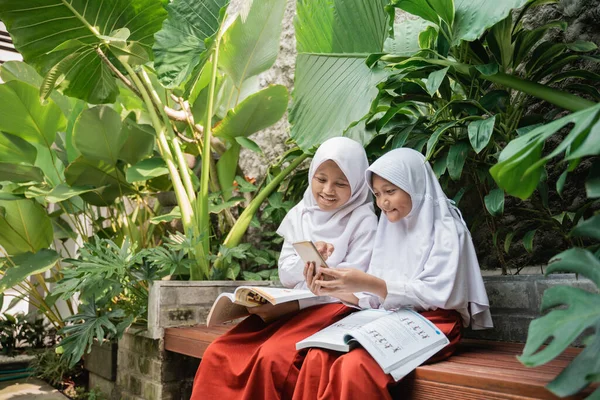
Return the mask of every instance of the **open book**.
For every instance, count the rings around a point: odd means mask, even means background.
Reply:
[[[246,307],[253,307],[269,303],[274,305],[316,296],[308,290],[267,287],[260,287],[240,286],[232,293],[221,293],[214,302],[207,319],[207,326],[209,327],[249,315]]]
[[[392,312],[383,310],[365,310],[353,313],[348,316],[301,341],[296,344],[297,350],[309,347],[318,347],[343,352],[348,352],[354,347],[360,345],[369,353],[385,372],[391,374],[397,381],[420,365],[449,343],[448,339],[435,325],[419,314],[411,310],[404,309]]]

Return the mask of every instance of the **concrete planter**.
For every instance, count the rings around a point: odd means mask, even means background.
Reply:
[[[118,347],[116,342],[104,342],[103,344],[93,343],[91,352],[84,357],[84,367],[89,373],[89,388],[98,388],[106,395],[110,398],[115,398],[113,394],[115,390],[115,384],[117,376],[117,349]]]
[[[593,292],[597,291],[595,284],[591,281],[582,277],[577,278],[575,274],[552,274],[547,277],[540,274],[527,275],[485,276],[484,281],[490,302],[490,307],[494,324],[494,329],[481,331],[466,330],[465,337],[495,340],[519,342],[525,342],[530,322],[540,316],[540,310],[543,293],[547,288],[558,285],[570,286]]]
[[[156,281],[151,285],[148,308],[148,327],[131,327],[119,342],[118,353],[117,380],[118,398],[125,400],[160,400],[189,399],[194,376],[199,364],[199,359],[164,351],[164,329],[170,327],[204,324],[211,306],[218,295],[224,292],[233,292],[239,285],[272,286],[273,282],[260,281],[256,282],[236,281]]]

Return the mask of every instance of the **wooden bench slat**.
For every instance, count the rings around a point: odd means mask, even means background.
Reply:
[[[472,400],[486,399],[497,400],[559,399],[544,387],[549,382],[563,370],[582,349],[570,348],[551,362],[536,368],[527,368],[515,358],[522,353],[524,344],[466,339],[460,344],[456,353],[448,360],[434,364],[421,366],[405,379],[399,390],[404,394],[401,398],[421,399]],[[230,329],[235,325],[226,325],[210,328],[201,326],[172,328],[165,329],[164,343],[167,350],[194,357],[201,358],[209,345],[221,335]],[[585,393],[575,398],[580,399],[594,390],[590,387]]]

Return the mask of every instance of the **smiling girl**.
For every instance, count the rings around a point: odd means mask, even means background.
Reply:
[[[340,303],[338,299],[327,296],[322,296],[273,306],[269,304],[247,309],[252,315],[210,345],[205,353],[195,378],[192,399],[291,399],[306,350],[296,352],[295,343],[340,319],[354,310]],[[370,193],[363,176],[369,164],[361,144],[347,138],[333,138],[323,143],[316,152],[309,169],[309,187],[304,194],[302,201],[289,211],[277,232],[285,239],[279,261],[279,279],[285,287],[304,289],[308,288],[304,275],[305,266],[291,244],[312,239],[330,268],[353,268],[367,270],[377,225]]]
[[[433,357],[429,362],[443,359],[451,355],[461,337],[461,327],[471,325],[472,329],[492,328],[488,299],[469,232],[458,210],[443,192],[432,169],[423,156],[415,150],[402,148],[391,151],[372,164],[366,173],[366,179],[382,212],[379,222],[371,261],[367,272],[352,268],[324,269],[313,279],[314,265],[307,266],[305,273],[309,287],[316,294],[334,296],[359,308],[382,308],[388,310],[410,308],[419,312],[437,326],[450,339],[450,344]],[[305,359],[293,399],[391,399],[388,389],[396,384],[392,377],[386,374],[364,349],[357,348],[345,354],[312,348]]]

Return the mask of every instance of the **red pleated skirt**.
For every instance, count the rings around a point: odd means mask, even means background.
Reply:
[[[266,324],[258,316],[250,316],[211,344],[205,352],[196,375],[191,400],[217,399],[222,400],[251,400],[291,399],[307,349],[296,351],[295,344],[299,341],[334,323],[355,310],[338,303],[310,307]]]
[[[294,400],[326,400],[339,399],[349,400],[392,399],[389,390],[397,384],[392,377],[384,372],[364,348],[356,348],[347,353],[343,353],[313,348],[308,353],[304,360],[293,396]],[[421,314],[433,323],[447,336],[450,342],[447,346],[431,358],[428,363],[440,361],[448,357],[454,352],[461,337],[462,320],[458,312],[451,310],[439,310],[423,312]]]

